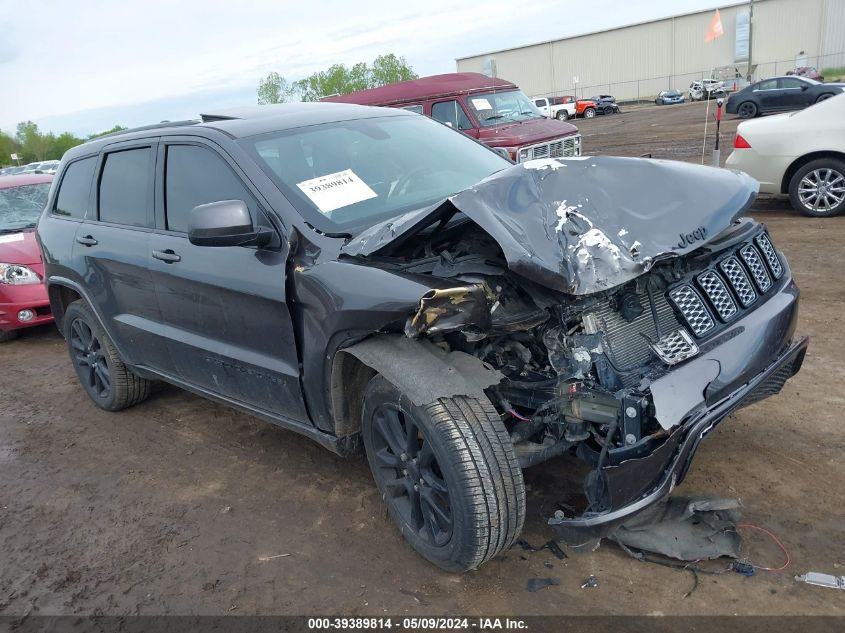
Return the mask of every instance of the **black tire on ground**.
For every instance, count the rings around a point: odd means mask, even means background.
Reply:
[[[14,330],[4,331],[0,330],[0,343],[8,342],[17,338],[20,330]]]
[[[737,109],[737,112],[740,118],[747,119],[757,117],[758,109],[756,104],[750,101],[747,101],[740,104]]]
[[[791,204],[800,214],[811,217],[831,217],[845,212],[845,161],[834,158],[821,158],[809,162],[801,167],[791,178],[788,190]]]
[[[460,396],[440,399],[426,406],[416,406],[396,387],[380,375],[370,381],[365,391],[362,431],[368,461],[376,483],[390,514],[403,536],[420,555],[444,570],[455,572],[475,569],[512,545],[522,530],[525,517],[526,499],[523,477],[508,434],[490,401]]]
[[[566,110],[559,110],[556,114],[556,118],[559,120],[565,121],[569,119],[568,114]]]
[[[586,108],[583,114],[584,118],[593,118],[596,114],[596,112],[594,108]]]
[[[834,96],[832,93],[826,93],[821,95],[817,98],[816,103],[818,103]]]
[[[112,342],[89,307],[81,299],[70,304],[65,313],[63,322],[65,338],[71,360],[81,384],[89,396],[96,405],[108,411],[117,411],[130,407],[143,401],[149,396],[152,382],[136,375],[124,364]]]

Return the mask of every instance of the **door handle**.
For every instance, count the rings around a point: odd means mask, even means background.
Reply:
[[[98,241],[90,235],[84,236],[78,236],[76,239],[77,242],[81,244],[89,247],[98,244]]]
[[[181,261],[181,256],[177,255],[172,249],[168,249],[163,251],[155,250],[151,252],[153,257],[166,263],[175,263]]]

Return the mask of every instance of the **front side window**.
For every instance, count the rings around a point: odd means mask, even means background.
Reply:
[[[403,106],[402,109],[410,111],[419,114],[423,114],[423,106],[418,104],[413,105]]]
[[[41,183],[0,189],[0,234],[18,231],[35,227],[39,216],[45,206],[51,183]]]
[[[432,107],[432,118],[448,125],[454,129],[461,130],[471,129],[473,127],[462,107],[456,100],[435,103]]]
[[[152,147],[139,148],[113,152],[106,155],[99,186],[99,217],[100,221],[132,226],[145,227],[149,226],[148,197],[150,193],[151,175],[150,163]]]
[[[209,149],[194,145],[169,145],[166,152],[165,202],[166,228],[171,231],[188,233],[191,209],[199,205],[225,200],[242,200],[253,211],[255,205],[252,197],[244,185],[223,159]]]
[[[428,118],[408,115],[388,116],[327,123],[243,138],[239,142],[306,220],[321,230],[336,232],[355,232],[381,221],[437,203],[493,173],[509,166],[509,161],[479,143]]]
[[[81,219],[85,217],[89,201],[89,197],[96,164],[96,157],[90,157],[70,163],[65,170],[59,188],[53,213],[57,215]]]
[[[478,94],[474,94],[467,97],[468,102],[480,124],[485,127],[493,126],[510,121],[522,121],[532,119],[544,119],[545,117],[527,96],[519,90],[507,90]]]

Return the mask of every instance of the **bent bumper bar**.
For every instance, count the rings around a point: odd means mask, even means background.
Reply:
[[[658,477],[650,492],[625,506],[602,513],[588,513],[573,519],[554,517],[547,522],[556,532],[560,540],[568,544],[577,545],[609,535],[620,525],[670,493],[673,488],[683,480],[701,440],[718,424],[737,409],[751,401],[757,401],[774,391],[778,391],[785,380],[795,374],[801,367],[809,340],[805,337],[795,342],[764,370],[744,385],[712,406],[690,416],[649,458],[659,467],[669,462],[662,475]]]

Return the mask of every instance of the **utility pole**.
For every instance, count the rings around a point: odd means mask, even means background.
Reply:
[[[752,81],[752,59],[753,37],[753,20],[754,0],[750,0],[749,5],[748,46],[748,51],[747,74],[746,79],[750,84]]]

